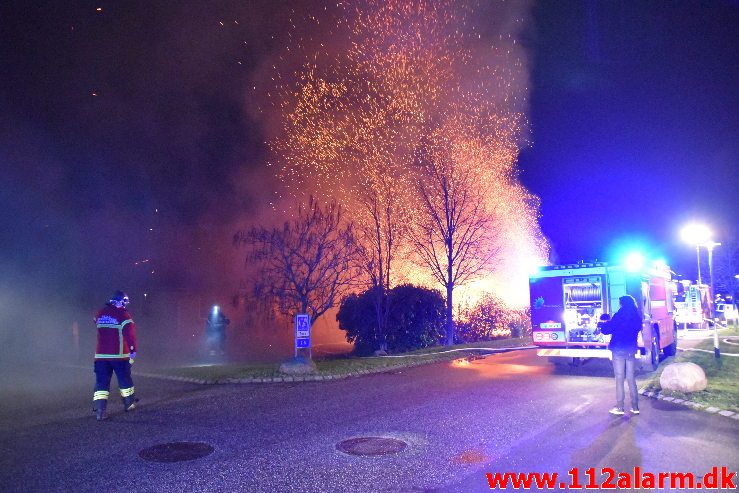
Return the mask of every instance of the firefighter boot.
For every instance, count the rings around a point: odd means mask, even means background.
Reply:
[[[101,421],[107,419],[106,411],[107,401],[106,399],[99,399],[94,401],[94,411],[96,415],[96,420]]]
[[[136,403],[139,399],[133,394],[132,395],[124,397],[123,398],[123,402],[125,412],[132,411],[136,408]]]

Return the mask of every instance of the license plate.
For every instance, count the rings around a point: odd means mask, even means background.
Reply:
[[[537,331],[533,333],[533,338],[534,342],[564,342],[564,332],[548,331]]]

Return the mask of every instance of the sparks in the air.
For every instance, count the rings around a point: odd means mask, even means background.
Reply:
[[[274,157],[271,163],[283,185],[282,197],[305,197],[310,194],[326,201],[337,199],[370,242],[386,245],[375,253],[385,258],[392,283],[410,282],[439,288],[432,275],[417,263],[407,229],[419,222],[423,207],[418,185],[424,181],[423,158],[442,165],[444,172],[463,175],[489,221],[490,234],[483,237],[495,253],[493,264],[480,276],[460,287],[455,300],[468,305],[492,291],[513,307],[527,304],[528,272],[531,262],[545,262],[549,247],[538,226],[539,202],[518,180],[517,158],[525,140],[528,122],[525,117],[526,83],[515,80],[524,70],[514,48],[516,37],[502,35],[482,48],[481,36],[474,26],[475,6],[461,6],[450,0],[375,0],[338,5],[343,19],[324,41],[291,36],[286,52],[303,54],[303,64],[295,74],[282,74],[280,65],[274,65],[277,90],[272,93],[272,103],[280,117],[281,133],[269,142]]]

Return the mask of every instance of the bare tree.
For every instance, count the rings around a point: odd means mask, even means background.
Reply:
[[[348,25],[348,50],[338,49],[330,61],[311,56],[297,73],[294,82],[282,85],[274,102],[281,115],[281,131],[269,144],[277,159],[277,175],[290,194],[310,192],[321,197],[337,197],[355,223],[369,285],[376,295],[376,311],[379,348],[384,350],[385,326],[390,309],[385,298],[393,280],[409,263],[400,253],[408,244],[405,229],[422,207],[418,203],[414,165],[415,153],[424,135],[452,120],[477,118],[468,126],[476,133],[486,133],[486,139],[502,151],[491,161],[514,169],[520,131],[526,122],[509,101],[514,101],[505,88],[515,87],[497,67],[474,63],[478,41],[451,27],[465,22],[466,17],[449,2],[422,1],[409,8],[408,1],[375,1],[354,10],[355,20]],[[456,252],[452,264],[472,265],[472,247]],[[457,282],[466,282],[468,268],[452,269],[449,293]],[[475,232],[471,237],[463,241],[476,245]],[[500,187],[510,197],[515,195]]]
[[[722,245],[715,248],[713,252],[714,257],[713,261],[715,284],[716,292],[723,292],[731,296],[734,301],[739,293],[739,280],[736,276],[739,271],[739,241],[737,241],[736,236],[730,234],[722,241]]]
[[[453,292],[456,287],[473,280],[488,270],[499,251],[492,240],[496,237],[497,224],[487,208],[485,192],[476,172],[468,163],[457,162],[444,148],[439,152],[427,147],[419,153],[419,162],[422,171],[419,190],[422,201],[422,209],[411,233],[411,237],[421,263],[446,290],[446,345],[454,344],[455,330],[453,314]]]
[[[323,207],[311,196],[306,207],[300,205],[294,220],[285,222],[282,228],[255,227],[248,231],[237,232],[234,237],[234,244],[251,248],[246,260],[257,263],[257,278],[255,284],[255,294],[259,297],[267,297],[277,302],[280,312],[286,315],[293,315],[297,313],[308,313],[314,322],[339,302],[340,298],[350,290],[360,273],[357,263],[357,250],[352,223],[344,223],[342,209],[334,201]]]
[[[361,206],[364,210],[363,219],[359,224],[360,240],[360,262],[370,288],[373,293],[377,332],[377,347],[380,352],[387,352],[386,327],[390,311],[387,295],[392,286],[391,281],[392,266],[404,231],[403,220],[405,215],[402,209],[401,196],[391,183],[394,178],[386,175],[384,184],[366,191],[360,201]]]

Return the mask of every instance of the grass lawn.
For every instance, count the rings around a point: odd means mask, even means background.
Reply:
[[[335,357],[315,360],[319,376],[342,376],[368,371],[378,371],[440,361],[447,361],[471,355],[485,354],[487,349],[510,347],[523,347],[531,344],[531,337],[505,339],[467,344],[427,348],[389,357]],[[229,364],[176,367],[157,371],[158,374],[213,381],[230,379],[282,377],[286,375],[279,372],[279,363],[244,364],[239,362]]]
[[[711,351],[710,353],[694,351],[680,351],[676,357],[665,362],[661,366],[674,362],[692,362],[702,367],[707,376],[708,386],[704,391],[687,394],[680,392],[662,390],[659,383],[660,369],[646,384],[647,390],[658,391],[663,395],[679,398],[710,406],[732,411],[739,412],[739,357],[727,355],[730,353],[739,354],[739,346],[727,344],[723,341],[728,337],[739,337],[739,329],[733,328],[719,331],[721,358],[717,361],[713,354],[713,339],[704,340],[694,347]],[[739,338],[732,341],[739,344]]]

